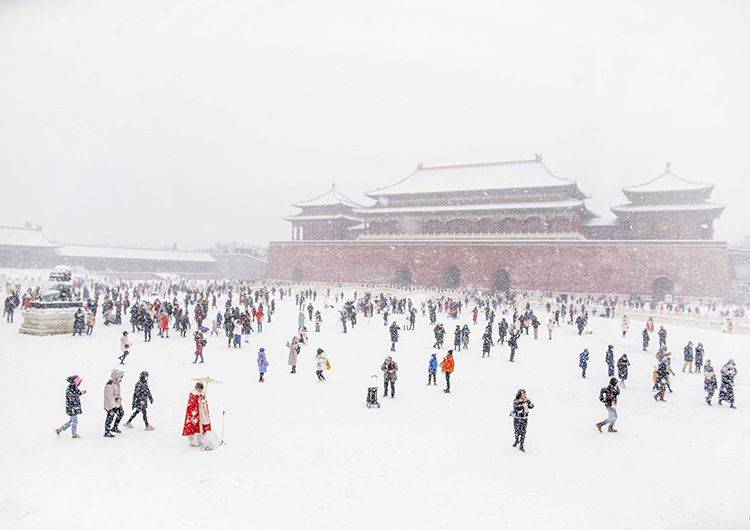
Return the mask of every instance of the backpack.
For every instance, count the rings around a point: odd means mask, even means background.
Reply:
[[[600,391],[599,399],[602,403],[606,403],[608,400],[609,394],[609,390],[607,387],[603,387]]]

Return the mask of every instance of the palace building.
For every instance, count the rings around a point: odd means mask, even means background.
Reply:
[[[371,204],[360,204],[341,194],[335,187],[320,196],[293,204],[302,211],[285,219],[292,223],[292,241],[271,243],[268,253],[268,277],[279,280],[345,282],[535,291],[554,293],[603,293],[650,296],[656,300],[671,296],[719,298],[727,296],[730,286],[729,260],[726,243],[713,240],[713,224],[725,207],[709,201],[713,185],[694,182],[673,174],[668,164],[663,173],[645,183],[622,189],[628,203],[610,208],[616,219],[604,222],[586,207],[587,197],[574,181],[554,174],[538,155],[528,160],[443,166],[418,165],[415,171],[397,182],[365,193]]]

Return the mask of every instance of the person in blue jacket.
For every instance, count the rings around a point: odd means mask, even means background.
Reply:
[[[586,377],[586,373],[587,365],[589,358],[589,353],[588,349],[584,349],[579,355],[579,366],[581,367],[582,371],[582,377],[584,378]]]
[[[430,358],[428,366],[428,386],[432,384],[436,386],[436,374],[438,363],[435,352],[433,353]]]
[[[267,360],[265,350],[261,347],[258,352],[258,358],[257,362],[259,371],[259,382],[262,383],[264,382],[264,375],[266,372],[269,364]]]

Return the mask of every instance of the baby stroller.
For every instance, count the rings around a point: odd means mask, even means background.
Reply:
[[[372,375],[370,385],[367,390],[366,406],[369,408],[375,407],[380,408],[380,404],[378,401],[378,395],[379,389],[377,383],[377,375]]]

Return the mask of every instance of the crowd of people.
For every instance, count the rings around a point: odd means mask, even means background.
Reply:
[[[497,348],[507,348],[507,362],[518,362],[519,344],[540,339],[539,327],[547,329],[545,340],[552,340],[558,328],[568,325],[585,342],[591,317],[612,318],[628,304],[605,298],[550,298],[533,306],[529,298],[517,294],[472,292],[419,296],[407,291],[356,291],[349,295],[333,287],[316,288],[281,285],[252,285],[239,282],[164,282],[81,282],[75,286],[71,297],[82,302],[73,319],[72,336],[89,336],[94,332],[97,313],[101,314],[103,326],[122,326],[122,314],[129,315],[130,329],[123,330],[119,342],[119,364],[124,365],[135,344],[130,334],[143,333],[143,342],[150,342],[153,327],[162,341],[170,338],[170,330],[183,338],[192,329],[194,364],[204,363],[208,338],[225,334],[227,348],[241,348],[251,334],[262,334],[264,325],[270,325],[278,303],[293,303],[298,316],[290,340],[286,342],[290,374],[296,374],[299,355],[309,341],[307,323],[313,325],[315,334],[321,332],[325,310],[332,310],[339,316],[341,333],[355,332],[360,320],[380,316],[390,344],[390,354],[382,363],[383,397],[395,398],[399,367],[395,359],[402,330],[413,331],[419,317],[431,327],[434,340],[427,362],[428,386],[436,386],[438,370],[445,379],[444,393],[451,393],[451,378],[456,369],[455,354],[470,347],[472,328],[481,328],[481,357],[489,359]],[[730,358],[720,369],[719,380],[702,344],[689,342],[683,349],[683,373],[702,373],[707,404],[711,406],[714,393],[719,389],[718,403],[735,407],[734,382],[738,370]],[[630,363],[627,353],[617,354],[611,343],[603,355],[609,379],[598,395],[607,412],[607,418],[595,424],[598,431],[607,425],[607,432],[615,432],[617,400],[628,379]],[[669,379],[674,376],[665,326],[656,327],[653,318],[648,318],[641,333],[641,348],[647,352],[652,341],[658,341],[653,372],[653,398],[658,402],[665,402],[665,394],[673,391]],[[120,388],[124,373],[114,369],[104,388],[104,436],[110,438],[120,433],[119,426],[124,414]],[[194,435],[208,432],[210,425],[203,382],[192,391],[185,421],[185,433],[196,446],[201,443]],[[81,378],[75,375],[67,377],[66,406],[68,421],[56,429],[58,435],[69,427],[76,439],[78,418],[81,413]],[[516,447],[523,451],[530,411],[534,406],[521,388],[511,404]],[[147,419],[147,407],[153,400],[145,371],[134,385],[131,416],[124,426],[130,427],[139,413],[148,431],[154,428]],[[31,288],[22,296],[13,290],[5,300],[6,321],[13,322],[13,313],[22,300],[33,300],[40,290]],[[322,384],[333,364],[323,348],[318,348],[314,358],[315,376]],[[264,346],[257,350],[258,383],[265,383],[270,364]],[[582,378],[586,378],[592,352],[587,347],[577,356]],[[445,348],[446,324],[453,319],[453,347],[438,360],[438,353]],[[633,323],[623,314],[618,328],[625,339]]]

